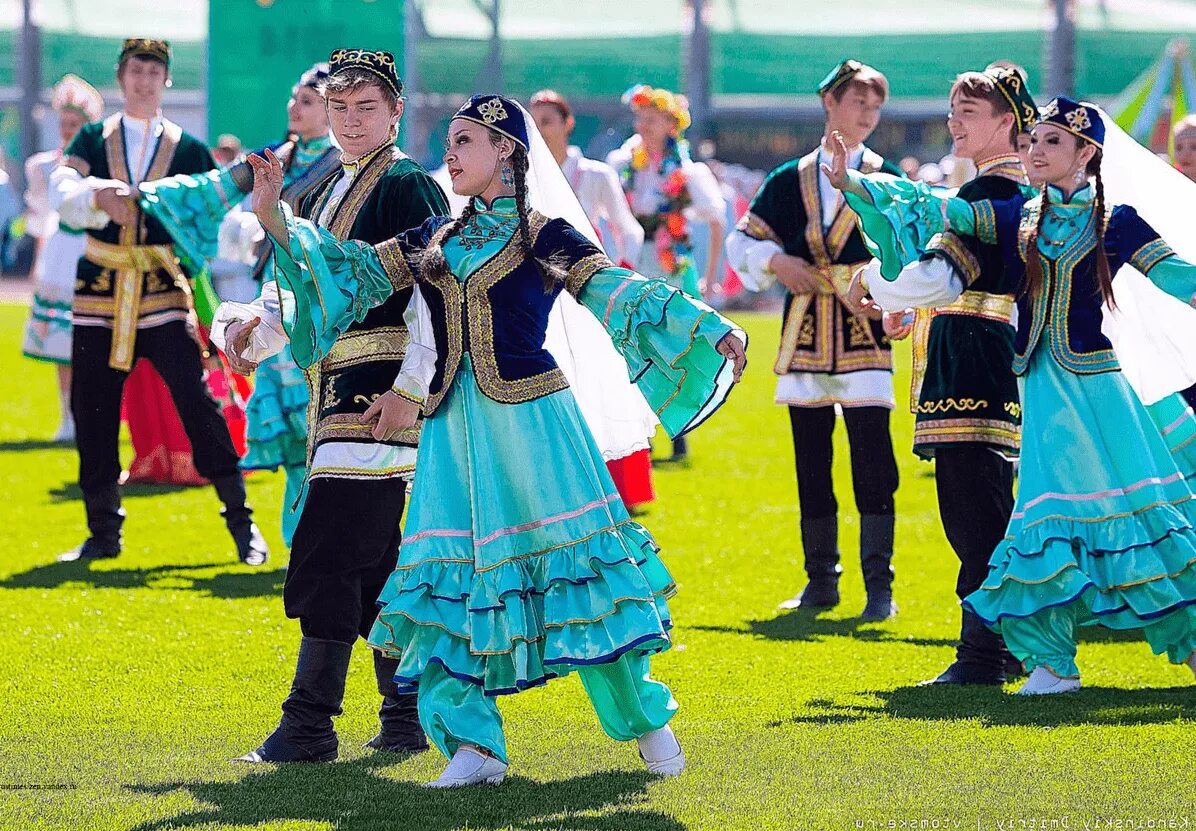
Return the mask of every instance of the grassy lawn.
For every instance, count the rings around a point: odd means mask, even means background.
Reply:
[[[1179,827],[1196,819],[1196,692],[1190,672],[1153,656],[1140,638],[1090,633],[1080,647],[1086,690],[1059,700],[1018,700],[998,689],[918,689],[951,659],[958,615],[953,595],[955,561],[938,524],[931,468],[909,454],[912,416],[899,411],[894,428],[901,469],[896,567],[900,615],[890,623],[861,625],[856,618],[863,605],[854,510],[842,428],[837,435],[836,482],[841,508],[844,604],[819,618],[777,614],[775,605],[801,586],[795,488],[787,414],[771,403],[777,324],[771,317],[743,316],[753,338],[752,365],[729,405],[691,440],[692,467],[657,471],[659,498],[643,521],[656,535],[682,590],[673,605],[678,645],[654,663],[654,674],[671,684],[683,708],[674,723],[691,763],[679,780],[650,781],[633,748],[604,738],[575,678],[503,700],[513,774],[499,789],[431,793],[416,787],[444,765],[435,752],[404,760],[361,750],[374,728],[377,702],[368,652],[362,645],[354,655],[340,731],[343,760],[333,765],[253,768],[231,765],[228,758],[251,749],[273,728],[290,679],[299,633],[282,613],[278,514],[282,475],[254,475],[248,489],[276,555],[267,572],[237,564],[211,489],[135,489],[126,495],[125,553],[97,566],[54,563],[55,554],[79,543],[84,532],[74,450],[47,444],[58,420],[52,368],[19,357],[24,308],[0,305],[0,370],[5,397],[0,426],[0,475],[5,501],[0,531],[0,818],[3,829],[588,829],[592,831],[716,829]],[[901,400],[909,377],[905,369],[896,379]]]

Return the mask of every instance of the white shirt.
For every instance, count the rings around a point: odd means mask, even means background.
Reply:
[[[355,478],[352,472],[359,471],[363,478],[377,479],[385,471],[385,478],[412,478],[417,452],[415,448],[376,443],[348,442],[326,442],[317,447],[308,473],[309,477]],[[260,317],[261,323],[255,328],[249,345],[239,357],[257,363],[281,351],[288,341],[282,322],[282,303],[294,302],[292,293],[279,287],[275,281],[266,281],[257,299],[248,304],[225,302],[216,310],[210,335],[218,347],[226,350],[227,325]],[[416,286],[403,317],[411,335],[408,347],[393,386],[422,397],[427,396],[435,371],[436,351],[429,309]],[[316,222],[324,228],[353,181],[356,169],[346,167],[335,184],[328,200]]]
[[[615,263],[636,264],[645,238],[643,229],[630,210],[617,173],[610,165],[584,156],[577,146],[568,146],[566,158],[561,169],[591,222],[597,227],[599,220],[605,220],[611,239],[602,241],[607,252]]]
[[[79,229],[101,229],[111,221],[107,214],[94,205],[95,191],[117,184],[121,181],[90,176],[85,177],[73,168],[61,164],[52,174],[50,188],[50,205],[66,224]],[[163,130],[163,118],[159,114],[148,120],[136,118],[123,111],[121,118],[127,162],[133,185],[139,184],[147,174]]]

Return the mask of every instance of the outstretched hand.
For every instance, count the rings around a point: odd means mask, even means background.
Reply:
[[[247,160],[253,170],[254,182],[252,193],[251,208],[267,232],[280,241],[286,238],[285,223],[279,205],[283,184],[283,171],[281,162],[268,147],[264,152],[264,157],[257,154],[250,155]]]
[[[821,168],[830,183],[839,190],[843,190],[848,183],[847,168],[848,151],[840,131],[833,131],[830,140],[830,149],[832,153],[832,160],[831,165],[822,164]]]
[[[716,345],[717,351],[727,359],[733,361],[733,382],[738,383],[746,366],[746,355],[742,341],[732,333],[728,333]]]

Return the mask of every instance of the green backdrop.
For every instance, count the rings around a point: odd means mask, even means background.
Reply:
[[[208,80],[209,134],[212,138],[224,132],[239,136],[247,147],[256,147],[281,139],[286,127],[285,106],[291,88],[304,70],[339,46],[389,50],[401,57],[403,49],[403,0],[210,0]]]

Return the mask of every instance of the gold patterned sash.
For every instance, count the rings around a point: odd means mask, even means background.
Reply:
[[[958,299],[949,305],[933,309],[918,309],[915,313],[914,327],[911,335],[912,347],[912,365],[910,399],[911,412],[917,413],[928,362],[929,331],[932,319],[940,315],[958,315],[984,318],[1011,325],[1015,301],[1012,295],[1002,295],[970,290],[962,293]]]

